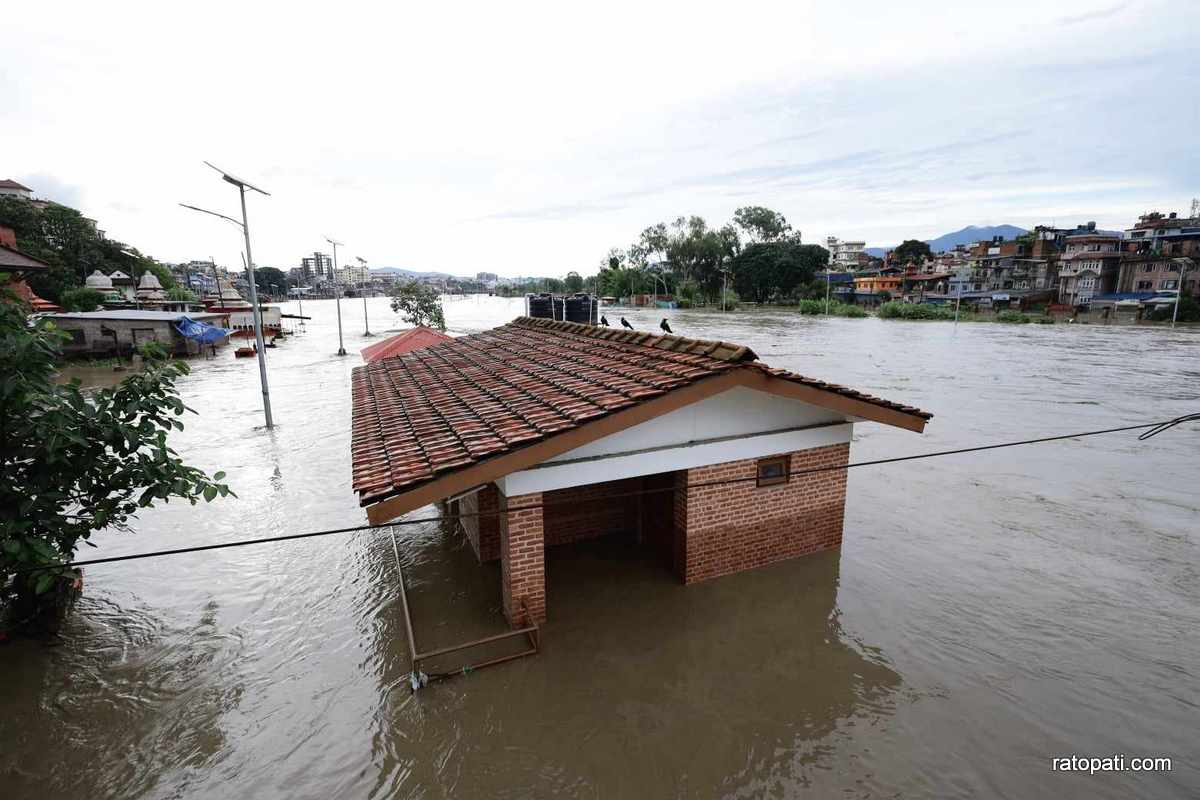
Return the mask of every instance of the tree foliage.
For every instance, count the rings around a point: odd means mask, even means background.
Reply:
[[[816,272],[828,264],[828,251],[818,245],[804,245],[785,240],[778,242],[754,243],[745,248],[732,262],[735,289],[741,297],[760,303],[791,294],[797,288],[812,281]]]
[[[583,278],[575,271],[568,272],[564,280],[564,288],[566,292],[577,293],[583,291],[584,282]]]
[[[271,287],[278,287],[279,292],[285,292],[289,287],[289,281],[287,275],[279,269],[274,267],[256,267],[254,270],[254,275],[257,287],[264,292],[270,292],[274,291]]]
[[[919,263],[933,255],[929,244],[923,241],[911,239],[903,242],[893,250],[893,258],[900,263]]]
[[[712,227],[700,216],[677,217],[670,225],[659,223],[645,228],[627,249],[612,248],[602,262],[595,283],[602,294],[620,297],[651,292],[663,282],[691,306],[704,303],[719,305],[727,273],[731,285],[741,297],[760,302],[789,293],[799,284],[810,280],[813,272],[828,263],[828,253],[821,247],[801,244],[799,235],[779,212],[759,206],[749,206],[737,209],[731,222],[719,228]]]
[[[415,326],[423,326],[445,331],[446,327],[441,297],[436,289],[413,280],[396,286],[391,291],[391,306],[394,313],[401,314],[404,321]]]
[[[89,288],[80,287],[65,290],[61,295],[60,304],[65,311],[74,312],[88,312],[93,311],[100,307],[104,300],[104,295],[99,291]]]
[[[83,285],[87,276],[97,269],[108,274],[119,269],[137,280],[147,270],[156,275],[164,289],[171,289],[176,282],[166,267],[122,242],[104,237],[93,222],[74,209],[52,202],[43,207],[21,198],[0,196],[0,224],[13,229],[20,250],[49,264],[50,269],[32,274],[28,279],[29,286],[40,296],[54,302],[61,302],[63,291]]]
[[[773,210],[759,206],[749,206],[737,209],[734,214],[733,224],[745,234],[748,241],[752,243],[775,242],[791,238],[793,234],[791,226],[783,215]]]
[[[183,462],[167,442],[168,432],[184,428],[180,417],[188,410],[176,392],[175,381],[189,371],[186,363],[169,361],[161,347],[151,346],[144,351],[146,369],[115,386],[85,396],[77,380],[60,386],[54,382],[63,334],[48,324],[29,328],[18,304],[0,299],[0,468],[0,598],[7,600],[44,594],[64,576],[63,569],[16,573],[20,570],[70,561],[80,542],[102,529],[124,530],[140,510],[175,497],[193,503],[231,494],[219,471],[211,477]]]

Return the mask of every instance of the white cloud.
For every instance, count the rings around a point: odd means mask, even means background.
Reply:
[[[40,193],[80,186],[76,201],[111,234],[167,261],[207,257],[240,263],[237,229],[178,208],[179,201],[234,213],[237,194],[200,163],[204,158],[262,184],[273,196],[249,201],[257,261],[287,268],[332,234],[377,265],[531,274],[592,268],[612,245],[626,244],[647,224],[693,212],[723,223],[740,204],[778,207],[811,241],[828,234],[861,236],[878,245],[990,221],[1030,225],[1056,210],[1119,228],[1144,206],[1185,204],[1200,173],[1190,134],[1200,120],[1184,89],[1198,77],[1187,31],[1197,29],[1195,6],[1157,2],[1128,7],[1092,2],[1037,3],[1018,0],[1003,7],[911,3],[647,4],[438,4],[410,5],[211,3],[180,12],[161,4],[68,3],[8,10],[0,71],[0,173],[45,177]]]

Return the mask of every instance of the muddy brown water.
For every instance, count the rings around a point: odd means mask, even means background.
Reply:
[[[59,643],[16,642],[0,647],[0,790],[5,798],[344,797],[786,797],[812,790],[820,797],[1175,797],[1200,791],[1200,426],[1188,425],[1143,443],[1126,434],[851,471],[844,547],[831,552],[689,587],[680,586],[631,542],[613,538],[549,552],[549,620],[540,656],[431,685],[413,697],[390,543],[382,534],[349,535],[88,568],[84,595]],[[866,423],[857,428],[851,461],[1111,426],[1200,410],[1200,330],[937,323],[803,318],[786,312],[717,313],[667,312],[676,333],[748,343],[768,362],[932,410],[937,415],[923,436]],[[226,471],[239,498],[196,507],[173,503],[142,515],[133,534],[103,534],[85,555],[105,555],[343,526],[364,520],[349,486],[349,374],[363,345],[360,300],[343,303],[349,357],[337,358],[333,301],[306,301],[307,331],[268,353],[277,429],[262,430],[255,364],[225,352],[215,361],[196,361],[181,391],[196,415],[173,444],[192,464]],[[397,530],[420,646],[427,649],[502,630],[497,568],[476,566],[461,538],[431,523]],[[1052,774],[1051,757],[1113,754],[1171,756],[1172,773]],[[480,330],[516,316],[521,302],[470,297],[446,302],[452,332]],[[384,300],[371,300],[372,330],[396,324]],[[655,329],[662,313],[615,311],[643,329]]]

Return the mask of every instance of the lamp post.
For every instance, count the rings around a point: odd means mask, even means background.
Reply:
[[[360,290],[362,293],[364,312],[364,337],[370,337],[372,335],[369,329],[369,324],[367,298],[365,284],[360,284]],[[356,260],[360,263],[360,269],[365,270],[366,260],[356,256]]]
[[[825,315],[829,316],[830,293],[831,274],[827,264],[826,271],[826,284]]]
[[[339,347],[337,355],[342,356],[346,355],[343,341],[342,322],[340,308],[341,289],[338,280],[338,275],[337,248],[341,243],[325,236],[327,242],[331,244],[333,248],[333,278],[335,293],[335,300],[337,308],[338,331],[339,337]]]
[[[181,203],[185,208],[219,217],[241,227],[244,238],[247,273],[255,334],[265,421],[267,429],[273,428],[273,419],[269,391],[269,386],[265,361],[266,357],[262,328],[261,310],[258,304],[255,284],[252,271],[253,263],[245,197],[247,189],[269,196],[267,192],[218,168],[206,161],[204,163],[221,174],[223,180],[239,188],[242,222],[225,215]]]

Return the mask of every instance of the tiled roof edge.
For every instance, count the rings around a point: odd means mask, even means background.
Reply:
[[[675,352],[696,354],[731,363],[757,362],[758,357],[750,347],[727,342],[693,339],[671,334],[659,334],[605,327],[567,321],[525,317],[519,317],[508,324],[517,327],[556,331],[609,341],[613,341]]]

